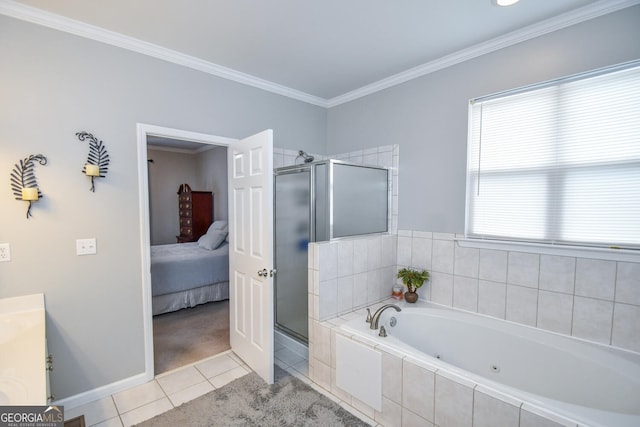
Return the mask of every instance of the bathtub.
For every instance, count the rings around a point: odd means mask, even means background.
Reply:
[[[602,345],[506,321],[426,303],[412,304],[401,303],[402,312],[388,309],[381,315],[380,324],[385,326],[388,336],[381,338],[360,317],[340,326],[347,334],[360,336],[382,349],[386,347],[420,360],[434,367],[463,377],[476,384],[491,388],[512,397],[520,402],[538,406],[583,425],[598,426],[640,426],[640,354]]]

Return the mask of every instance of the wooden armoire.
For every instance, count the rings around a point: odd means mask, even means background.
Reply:
[[[185,183],[180,185],[178,192],[178,201],[179,215],[180,235],[176,236],[178,243],[192,242],[196,241],[207,232],[214,219],[213,214],[213,196],[212,192],[206,191],[192,191],[189,185]]]

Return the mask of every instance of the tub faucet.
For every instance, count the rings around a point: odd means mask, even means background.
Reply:
[[[370,329],[378,329],[378,325],[380,316],[381,316],[382,312],[388,308],[394,308],[397,312],[401,312],[401,308],[394,304],[386,304],[379,308],[373,315],[370,324]]]

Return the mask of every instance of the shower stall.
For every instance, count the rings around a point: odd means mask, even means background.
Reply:
[[[275,265],[278,273],[275,277],[275,320],[276,328],[287,335],[305,343],[308,342],[308,304],[307,300],[308,284],[308,243],[350,236],[384,232],[388,231],[390,202],[389,173],[387,169],[375,166],[360,165],[334,160],[327,160],[275,169],[274,181],[274,204]]]

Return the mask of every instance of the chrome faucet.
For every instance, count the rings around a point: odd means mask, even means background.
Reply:
[[[382,312],[388,308],[394,308],[397,312],[401,312],[401,308],[394,304],[386,304],[379,308],[373,315],[370,324],[370,329],[378,329],[378,325],[380,316],[381,316]]]

